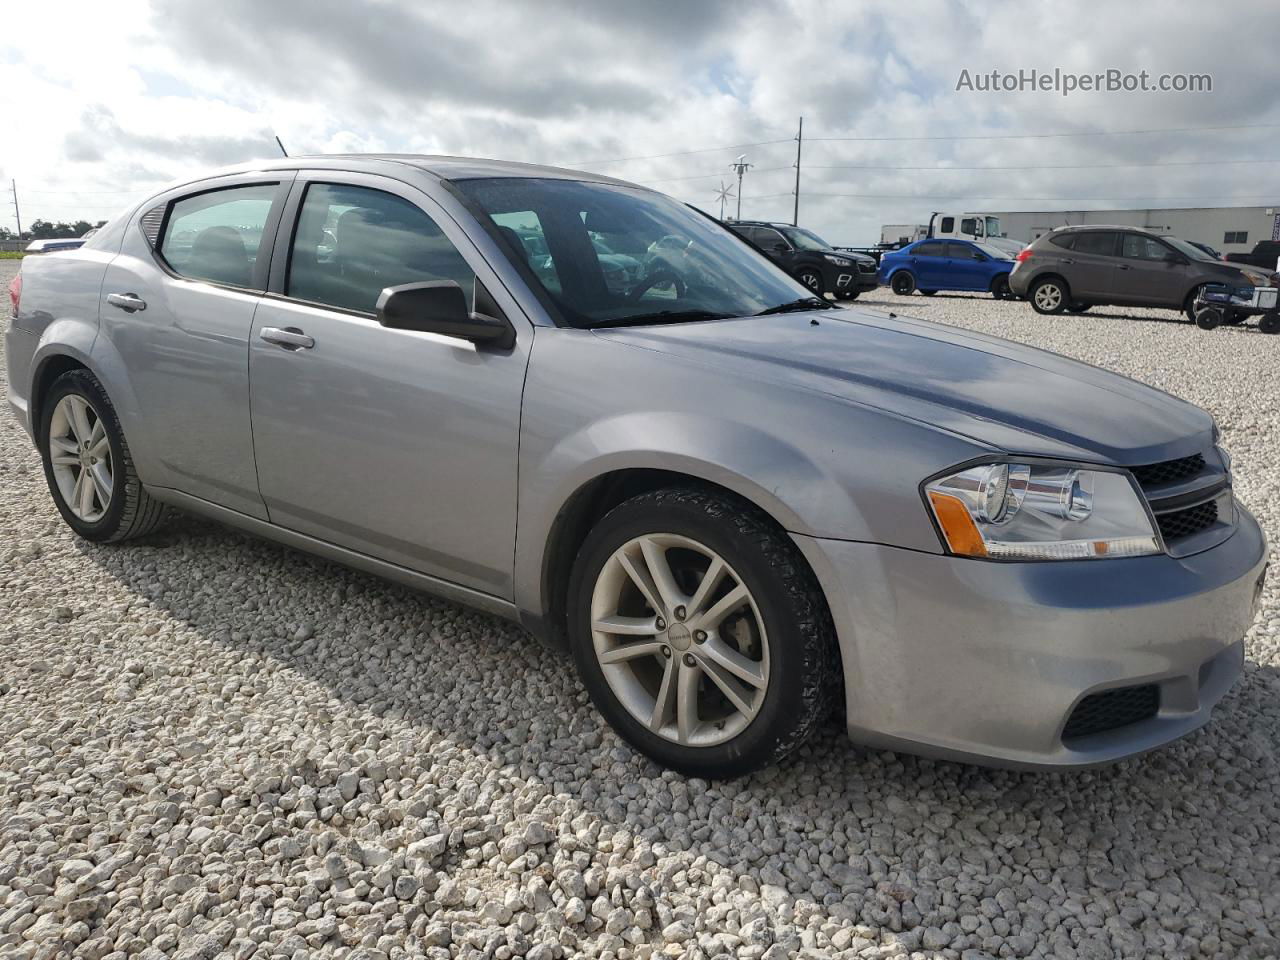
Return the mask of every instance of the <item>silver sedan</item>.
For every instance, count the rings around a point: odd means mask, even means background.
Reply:
[[[851,736],[867,744],[984,763],[1049,768],[1105,762],[1156,746],[1201,726],[1238,674],[1264,574],[1265,538],[1232,491],[1230,461],[1206,412],[1141,384],[1047,352],[895,315],[837,308],[807,291],[720,223],[650,190],[589,174],[488,161],[396,156],[293,159],[225,171],[159,193],[108,224],[78,250],[27,260],[10,291],[15,315],[8,331],[9,404],[42,453],[53,501],[70,527],[90,541],[120,541],[149,534],[174,506],[517,620],[548,644],[570,650],[592,699],[623,738],[662,764],[705,777],[730,777],[783,758],[840,704]]]

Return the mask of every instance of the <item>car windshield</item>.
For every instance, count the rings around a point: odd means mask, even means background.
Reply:
[[[810,293],[732,232],[711,219],[659,193],[623,185],[546,178],[489,178],[458,181],[454,186],[497,230],[518,268],[527,268],[543,293],[567,323],[581,327],[635,323],[661,323],[751,315],[797,301]]]
[[[993,216],[985,216],[985,232],[988,237],[998,237],[1002,236],[1000,218]]]
[[[1175,237],[1165,236],[1163,239],[1181,253],[1193,259],[1197,260],[1214,262],[1215,258],[1205,251],[1188,242]]]
[[[782,228],[782,232],[797,249],[812,251],[826,251],[832,249],[831,245],[814,233],[804,228],[789,227]]]

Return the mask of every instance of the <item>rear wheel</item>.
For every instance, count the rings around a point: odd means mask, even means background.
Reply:
[[[147,494],[138,478],[121,428],[110,400],[95,376],[86,370],[72,370],[58,378],[44,397],[38,435],[47,483],[59,512],[71,528],[84,539],[100,542],[124,540],[151,532],[163,521],[164,507]]]
[[[1069,300],[1065,282],[1055,277],[1048,277],[1038,281],[1032,286],[1029,298],[1034,310],[1039,313],[1049,315],[1061,313]]]
[[[658,763],[691,775],[712,778],[734,777],[779,760],[806,739],[828,713],[836,660],[833,627],[822,595],[809,570],[781,530],[751,506],[712,491],[672,488],[641,495],[616,507],[591,530],[575,563],[569,591],[570,640],[577,667],[596,707],[625,740]]]
[[[895,294],[901,296],[908,296],[914,292],[916,288],[916,284],[914,276],[908,270],[901,270],[893,274],[890,280],[890,287]]]
[[[824,292],[824,284],[821,272],[811,267],[805,267],[796,272],[796,279],[806,286],[817,296],[822,296]]]

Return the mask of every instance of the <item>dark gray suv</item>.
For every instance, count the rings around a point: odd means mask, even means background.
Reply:
[[[1275,286],[1280,279],[1275,273],[1254,267],[1218,261],[1188,242],[1131,227],[1086,225],[1053,229],[1019,253],[1009,283],[1015,295],[1028,299],[1038,313],[1080,312],[1094,305],[1106,304],[1179,309],[1193,319],[1192,305],[1200,288],[1207,283],[1224,283],[1239,286]]]

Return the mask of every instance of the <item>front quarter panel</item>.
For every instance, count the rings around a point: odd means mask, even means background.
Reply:
[[[541,616],[543,555],[561,509],[589,482],[620,469],[656,469],[679,473],[730,489],[764,509],[787,531],[842,540],[881,542],[936,553],[942,548],[918,495],[918,483],[925,477],[986,450],[967,440],[882,411],[629,344],[614,331],[607,337],[583,330],[553,328],[541,331],[533,349],[523,406],[520,463],[520,493],[515,570],[517,606]]]

